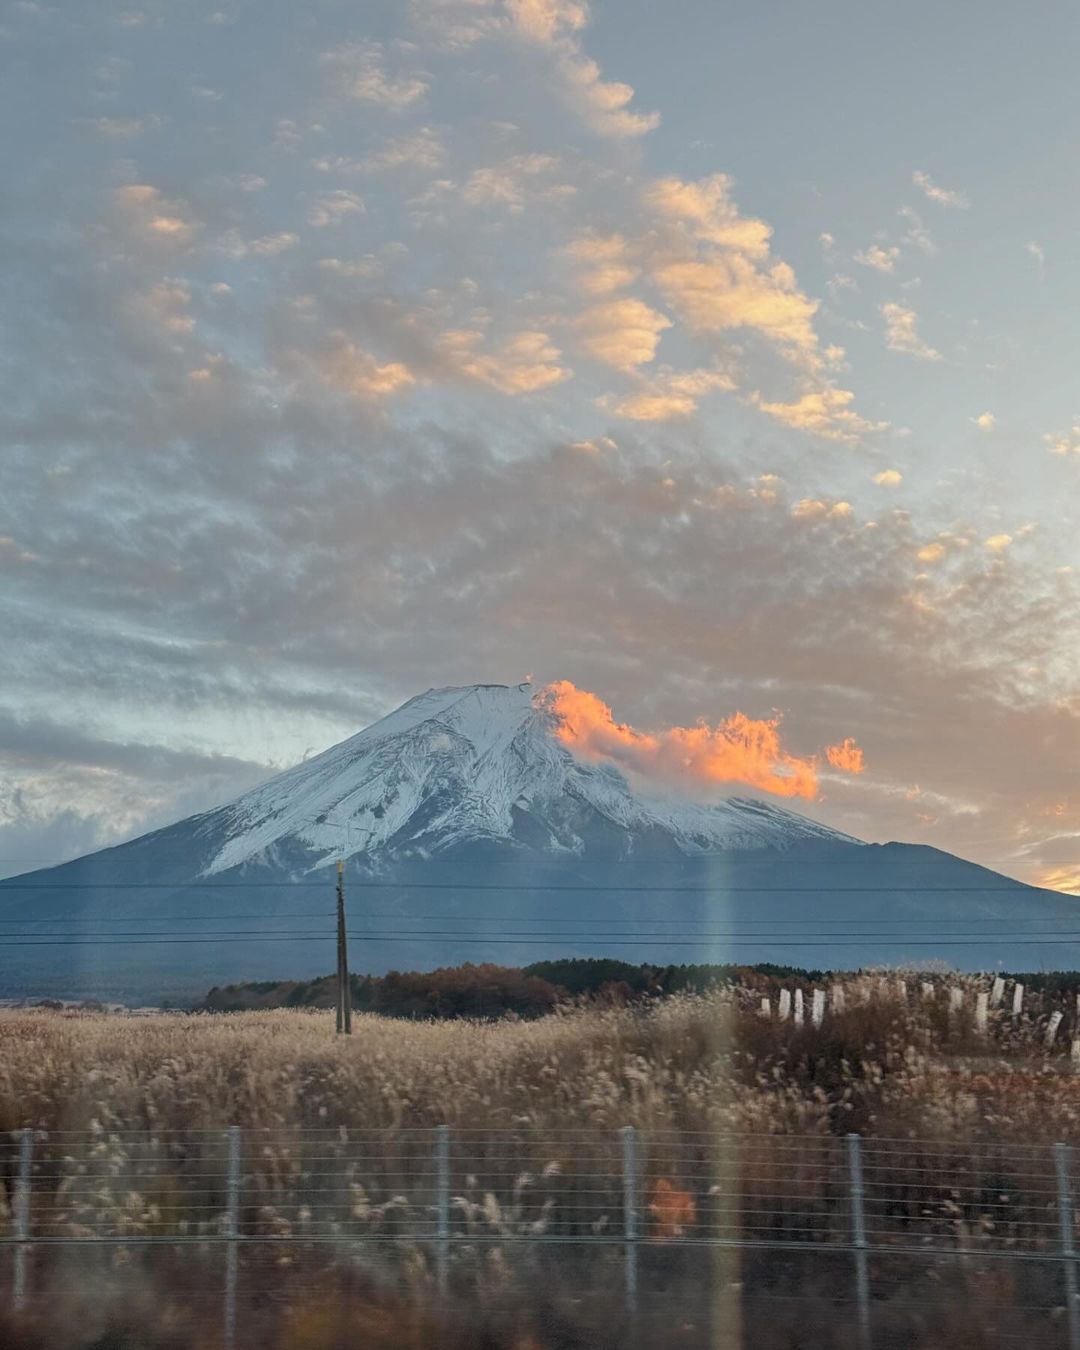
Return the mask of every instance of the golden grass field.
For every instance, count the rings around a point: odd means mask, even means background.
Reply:
[[[894,983],[859,976],[847,981],[844,1011],[828,1010],[820,1028],[762,1017],[759,990],[731,989],[658,1001],[646,1008],[571,1008],[534,1021],[413,1022],[358,1015],[352,1038],[334,1037],[332,1013],[291,1011],[138,1017],[31,1010],[0,1012],[0,1129],[148,1128],[178,1130],[229,1125],[379,1128],[446,1124],[522,1131],[579,1126],[801,1133],[858,1131],[877,1135],[972,1136],[991,1129],[998,1139],[1072,1138],[1080,1125],[1080,1076],[1073,1077],[1069,1049],[1077,1028],[1074,994],[1029,998],[1020,1018],[1003,1008],[991,1013],[985,1036],[973,1028],[976,977],[938,982],[928,999],[914,982],[902,999]],[[1059,1007],[1067,1013],[1051,1048],[1044,1046],[1048,1015]],[[963,989],[963,1009],[950,1009],[948,987]]]
[[[1080,1144],[1080,1075],[1074,1074],[1075,991],[1028,997],[1019,1017],[1000,1006],[980,1031],[974,1021],[977,978],[898,981],[870,976],[845,979],[842,1009],[831,997],[821,1026],[776,1018],[776,985],[683,995],[636,1007],[571,1007],[536,1020],[413,1022],[358,1015],[351,1038],[335,1037],[332,1013],[287,1011],[132,1017],[36,1010],[0,1013],[0,1132],[34,1126],[55,1174],[39,1185],[45,1217],[61,1235],[107,1228],[136,1238],[180,1231],[199,1232],[200,1215],[164,1162],[153,1195],[133,1189],[130,1130],[153,1142],[153,1157],[211,1170],[220,1164],[220,1127],[237,1124],[246,1132],[245,1186],[259,1198],[243,1214],[243,1231],[285,1240],[276,1249],[243,1248],[238,1350],[325,1350],[362,1344],[373,1349],[608,1350],[633,1343],[653,1348],[744,1345],[759,1350],[852,1347],[849,1256],[752,1253],[723,1258],[669,1241],[705,1218],[706,1196],[692,1194],[666,1130],[715,1141],[738,1139],[740,1221],[791,1236],[775,1195],[793,1185],[801,1201],[845,1213],[825,1178],[759,1170],[747,1180],[747,1159],[784,1158],[785,1141],[808,1140],[836,1150],[849,1130],[898,1145],[898,1173],[922,1232],[979,1241],[978,1228],[930,1171],[963,1164],[982,1188],[1007,1188],[999,1167],[981,1177],[973,1157],[1060,1140]],[[0,1344],[23,1350],[189,1350],[220,1347],[220,1249],[118,1246],[78,1254],[44,1248],[35,1256],[33,1301],[19,1319],[5,1319],[0,1286]],[[895,1343],[926,1349],[1061,1343],[1059,1268],[946,1262],[940,1269],[907,1260],[875,1275],[876,1318]],[[456,1267],[449,1295],[437,1291],[429,1249],[403,1238],[403,1188],[432,1145],[408,1134],[444,1123],[476,1153],[478,1176],[454,1172],[454,1217],[471,1257]],[[622,1298],[621,1249],[530,1248],[500,1241],[526,1233],[597,1232],[618,1219],[617,1129],[634,1124],[654,1139],[643,1196],[644,1235],[660,1242],[643,1257],[643,1312],[629,1322]],[[336,1167],[350,1147],[376,1151],[362,1180],[353,1174],[344,1230],[396,1241],[342,1252],[312,1243],[311,1160],[292,1139],[298,1131],[320,1131],[318,1149]],[[736,1289],[746,1339],[719,1338],[713,1294]],[[1053,1213],[1016,1201],[1015,1232],[1052,1231]],[[569,1183],[575,1168],[604,1175],[599,1183]],[[73,1177],[84,1186],[81,1210],[66,1188]],[[64,1131],[89,1131],[91,1144],[74,1144]],[[927,1154],[920,1140],[941,1141],[945,1154]],[[762,1015],[763,990],[771,992],[773,1015]],[[1049,1018],[1065,1014],[1048,1045]],[[910,1179],[925,1167],[922,1190]]]

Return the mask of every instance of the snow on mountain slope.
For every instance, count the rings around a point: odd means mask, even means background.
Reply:
[[[557,734],[560,724],[528,685],[430,690],[367,729],[227,805],[68,863],[0,882],[0,919],[35,935],[62,920],[71,947],[30,940],[0,967],[0,995],[157,999],[200,997],[213,983],[311,977],[333,967],[333,861],[344,853],[357,969],[378,973],[483,960],[521,966],[543,957],[622,957],[634,961],[805,964],[840,969],[940,960],[969,969],[1055,969],[1066,949],[1051,933],[1076,922],[1076,899],[1029,888],[936,849],[898,843],[865,845],[769,802],[736,797],[702,805],[645,790],[610,763],[578,760]],[[1038,919],[1040,926],[1019,950],[1010,930]],[[190,940],[152,939],[174,931],[181,915],[192,925]],[[129,944],[112,940],[120,922],[141,935]],[[252,931],[232,935],[241,916]]]
[[[515,686],[482,685],[428,690],[356,735],[267,782],[218,812],[226,838],[201,874],[206,876],[288,854],[305,858],[301,871],[324,867],[338,857],[364,855],[367,860],[421,858],[461,845],[497,841],[573,855],[586,853],[598,827],[621,838],[621,852],[633,854],[637,840],[661,834],[676,851],[689,856],[724,849],[784,848],[807,839],[856,844],[855,840],[771,804],[737,797],[707,805],[635,791],[613,764],[580,762],[556,736],[554,715],[536,702],[531,684]]]

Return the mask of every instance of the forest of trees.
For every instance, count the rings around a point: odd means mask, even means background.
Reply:
[[[699,991],[729,981],[766,987],[780,978],[791,977],[812,983],[821,973],[765,964],[752,966],[630,964],[616,959],[570,958],[536,962],[523,968],[468,963],[427,972],[390,972],[381,976],[352,975],[353,1008],[386,1016],[410,1018],[499,1018],[510,1014],[529,1019],[549,1013],[557,1004],[584,1000],[619,1004],[686,991]],[[332,975],[305,981],[244,983],[212,989],[200,1007],[206,1011],[239,1011],[269,1007],[332,1008],[335,1001],[335,981]]]

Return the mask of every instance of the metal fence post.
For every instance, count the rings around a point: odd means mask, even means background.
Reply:
[[[449,1266],[450,1210],[449,1141],[449,1125],[439,1124],[435,1131],[437,1264],[437,1280],[440,1294],[445,1296],[448,1288]]]
[[[638,1193],[639,1171],[637,1130],[632,1126],[621,1127],[624,1225],[625,1303],[627,1314],[635,1318],[637,1310],[638,1282],[637,1254],[639,1200]]]
[[[13,1234],[15,1241],[14,1257],[13,1306],[16,1313],[21,1312],[26,1303],[27,1261],[29,1252],[33,1143],[33,1129],[26,1128],[19,1131],[19,1145],[17,1171],[12,1210]]]
[[[867,1237],[866,1228],[861,1141],[859,1134],[851,1133],[847,1137],[852,1231],[855,1260],[856,1288],[858,1323],[858,1343],[861,1350],[871,1350],[871,1333]]]
[[[1065,1289],[1067,1304],[1067,1318],[1069,1350],[1080,1350],[1080,1310],[1077,1303],[1077,1282],[1076,1278],[1073,1210],[1070,1181],[1069,1154],[1068,1146],[1062,1142],[1054,1144],[1055,1167],[1057,1184],[1057,1204]]]
[[[223,1339],[226,1350],[233,1350],[236,1334],[238,1263],[238,1249],[241,1177],[241,1131],[239,1126],[230,1126],[227,1131],[227,1205],[225,1219],[226,1257],[226,1271],[224,1309],[224,1328]]]

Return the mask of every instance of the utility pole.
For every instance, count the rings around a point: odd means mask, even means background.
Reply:
[[[345,905],[344,896],[344,860],[339,860],[337,866],[337,1008],[336,1029],[338,1034],[350,1035],[352,1028],[352,1012],[347,950]]]

